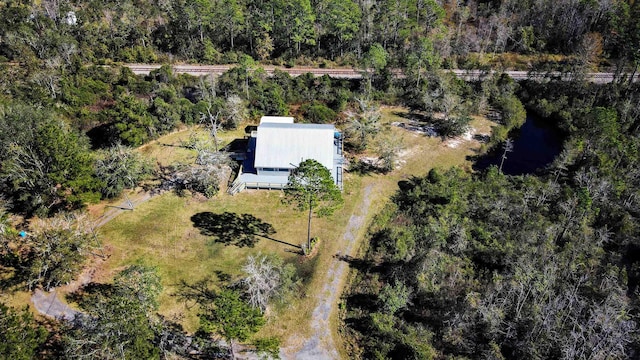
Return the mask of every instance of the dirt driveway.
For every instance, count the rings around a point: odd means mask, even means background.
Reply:
[[[280,356],[284,359],[290,358],[303,360],[322,359],[338,359],[339,355],[332,337],[332,330],[329,321],[332,311],[337,303],[343,287],[343,283],[349,269],[347,263],[341,260],[336,255],[333,266],[328,266],[324,278],[324,288],[317,298],[317,305],[312,312],[311,327],[314,333],[304,344],[301,350],[292,356],[281,349]],[[359,207],[359,212],[350,217],[343,239],[344,253],[339,255],[353,255],[356,250],[355,246],[358,232],[365,224],[371,206],[373,185],[369,184],[364,190],[363,199]]]

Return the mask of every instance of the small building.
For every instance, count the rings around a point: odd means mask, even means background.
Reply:
[[[314,159],[329,169],[336,184],[342,189],[343,142],[342,135],[333,125],[323,124],[306,124],[294,123],[293,117],[284,117],[264,116],[261,120],[257,130],[253,131],[249,139],[247,151],[238,177],[230,189],[230,193],[236,193],[246,188],[282,189],[287,185],[289,175],[303,160]]]

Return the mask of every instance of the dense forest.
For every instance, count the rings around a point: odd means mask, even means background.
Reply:
[[[344,299],[342,333],[353,358],[631,358],[638,355],[637,318],[638,311],[640,174],[638,168],[640,120],[639,87],[626,81],[623,73],[634,73],[640,63],[640,2],[613,0],[442,1],[438,0],[144,1],[0,0],[0,293],[39,289],[48,290],[75,279],[89,258],[101,252],[99,240],[86,215],[86,205],[121,196],[124,190],[136,187],[188,190],[212,198],[219,190],[218,169],[232,162],[219,154],[217,132],[241,127],[263,115],[292,115],[303,122],[336,124],[345,134],[348,153],[379,152],[386,172],[394,168],[393,139],[379,135],[379,105],[403,105],[445,139],[466,133],[472,115],[500,114],[486,147],[500,147],[511,131],[525,123],[526,109],[553,123],[565,136],[564,150],[551,166],[537,174],[507,177],[494,167],[479,173],[436,169],[402,183],[390,206],[377,216],[370,230],[370,243],[362,259],[353,259],[354,275]],[[255,276],[214,291],[208,283],[184,284],[184,300],[200,304],[202,327],[197,334],[186,334],[179,325],[159,315],[157,299],[162,290],[157,269],[136,265],[121,269],[114,284],[95,284],[73,295],[83,314],[71,322],[36,320],[29,310],[0,305],[0,358],[159,358],[197,353],[205,357],[228,358],[211,334],[245,342],[263,323],[266,304],[298,291],[295,270],[274,258],[255,258],[246,265]],[[196,137],[181,145],[198,151],[196,163],[163,167],[142,157],[134,148],[177,129],[199,126],[212,135],[206,145]],[[145,76],[135,76],[123,62],[234,64],[224,75],[198,78],[174,74],[167,64]],[[270,77],[260,67],[269,63],[281,66],[347,66],[362,69],[362,79],[345,80],[307,75],[292,77],[280,70]],[[571,71],[574,82],[515,82],[499,71],[510,68]],[[442,68],[491,68],[498,71],[480,82],[463,82]],[[617,72],[613,84],[597,85],[579,81],[582,72],[601,69]],[[282,280],[268,289],[271,299],[251,292],[267,273]],[[261,339],[254,347],[277,354],[278,339]]]
[[[391,55],[391,64],[396,67],[421,67],[434,61],[434,54],[445,60],[445,66],[479,66],[477,55],[506,53],[571,55],[567,61],[580,66],[598,66],[603,56],[621,65],[638,62],[637,50],[640,40],[640,29],[636,20],[640,11],[636,1],[602,0],[587,1],[569,0],[556,1],[542,0],[512,1],[378,0],[365,1],[339,0],[251,1],[247,0],[147,1],[134,0],[106,1],[45,0],[41,1],[9,0],[0,5],[0,57],[37,67],[44,60],[48,69],[63,63],[116,61],[131,62],[164,62],[178,60],[208,63],[238,63],[244,54],[258,60],[291,64],[326,60],[349,65],[360,63],[371,46],[378,44]]]
[[[366,358],[438,358],[451,356],[482,359],[533,358],[592,359],[637,357],[640,343],[637,333],[640,229],[638,225],[640,180],[638,169],[639,127],[637,87],[598,86],[581,83],[563,84],[525,83],[519,93],[530,109],[555,122],[566,134],[564,150],[551,166],[539,175],[506,176],[493,166],[483,173],[469,174],[457,169],[445,171],[434,169],[427,174],[402,182],[391,206],[378,216],[371,230],[370,247],[363,259],[352,261],[356,269],[350,293],[345,297],[346,307],[344,335],[350,339],[353,353]]]

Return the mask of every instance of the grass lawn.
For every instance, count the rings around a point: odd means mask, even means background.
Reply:
[[[274,226],[276,233],[271,237],[297,246],[306,241],[306,213],[299,212],[281,202],[283,193],[279,191],[248,190],[234,196],[221,194],[210,200],[200,200],[190,197],[180,197],[172,193],[166,193],[136,206],[134,211],[124,212],[100,229],[101,239],[110,259],[101,263],[94,276],[95,282],[108,282],[117,271],[128,265],[137,263],[158,266],[165,290],[160,299],[160,312],[169,318],[180,322],[188,332],[197,329],[198,322],[195,310],[187,308],[177,296],[181,281],[194,282],[222,272],[237,280],[242,274],[241,268],[249,255],[260,253],[275,254],[296,265],[299,275],[306,281],[301,297],[277,309],[259,335],[286,337],[292,333],[303,334],[307,331],[305,319],[309,317],[314,305],[312,293],[314,289],[322,285],[315,276],[315,267],[327,266],[331,256],[339,251],[342,232],[361,195],[359,178],[346,174],[345,179],[347,184],[344,192],[345,206],[328,218],[313,218],[312,236],[319,236],[321,240],[319,255],[311,259],[303,259],[292,251],[297,251],[295,247],[262,238],[252,247],[241,247],[213,242],[211,237],[202,235],[190,218],[196,214],[206,212],[218,214],[225,212],[253,215]],[[192,130],[188,129],[168,135],[141,148],[140,151],[164,165],[179,161],[188,161],[196,154],[191,150],[166,144],[179,144],[190,136]],[[242,131],[221,133],[224,143],[243,136]],[[100,216],[105,204],[92,210],[93,216]]]
[[[172,319],[183,319],[182,323],[188,331],[194,331],[198,325],[194,312],[188,311],[175,296],[179,283],[183,280],[191,283],[212,276],[217,272],[225,273],[236,279],[242,274],[241,267],[248,255],[260,253],[274,253],[289,261],[297,263],[301,273],[313,273],[312,262],[298,263],[298,256],[286,250],[298,250],[293,247],[266,239],[261,239],[251,248],[212,242],[210,237],[202,235],[190,219],[194,214],[206,212],[218,213],[227,212],[253,215],[274,226],[276,232],[273,238],[298,245],[306,239],[306,224],[304,215],[281,203],[281,192],[247,191],[232,197],[225,194],[209,201],[197,201],[190,197],[181,197],[168,193],[141,204],[133,211],[122,214],[99,230],[110,257],[100,271],[102,278],[95,281],[108,281],[118,269],[130,264],[141,263],[158,267],[165,289],[160,299],[160,312]],[[325,229],[327,219],[314,220],[314,229]],[[334,226],[330,232],[321,231],[323,237],[339,236],[339,230]]]
[[[308,324],[318,295],[324,285],[326,269],[336,261],[333,256],[341,251],[341,240],[350,216],[361,212],[360,206],[363,196],[363,189],[370,186],[372,199],[369,218],[376,214],[396,190],[398,181],[414,176],[424,175],[433,167],[470,166],[465,158],[481,146],[476,140],[463,140],[456,144],[436,138],[430,138],[395,127],[386,126],[384,131],[397,132],[404,140],[405,148],[401,155],[399,168],[389,174],[345,175],[345,206],[328,218],[314,218],[312,225],[312,236],[319,236],[321,240],[318,255],[311,259],[304,259],[291,251],[294,247],[261,237],[254,247],[244,247],[212,242],[212,238],[201,234],[192,221],[192,216],[204,212],[221,213],[250,214],[272,225],[277,232],[271,237],[296,246],[306,241],[306,215],[281,202],[282,191],[249,190],[233,196],[221,194],[210,200],[199,200],[190,196],[180,197],[172,193],[166,193],[136,206],[135,210],[122,213],[99,230],[108,257],[106,261],[98,263],[93,281],[109,282],[115,273],[127,265],[139,263],[157,266],[165,288],[160,299],[160,313],[182,324],[187,331],[195,331],[198,324],[196,310],[183,303],[177,296],[181,281],[192,283],[222,272],[238,280],[242,275],[241,268],[248,256],[257,253],[276,254],[296,266],[300,275],[305,281],[301,296],[287,304],[271,311],[267,324],[256,337],[276,336],[282,338],[287,346],[298,346],[311,333]],[[176,161],[187,161],[194,156],[192,150],[173,146],[188,138],[192,132],[188,129],[165,136],[139,150],[164,166]],[[406,120],[398,114],[407,111],[399,108],[383,108],[383,118],[386,123]],[[490,123],[482,119],[474,119],[472,126],[482,133],[490,132]],[[242,135],[242,130],[222,135],[223,141],[227,142]],[[362,241],[366,232],[366,226],[359,231],[358,238]],[[337,330],[337,317],[330,320]],[[101,211],[96,208],[93,213],[97,215]]]

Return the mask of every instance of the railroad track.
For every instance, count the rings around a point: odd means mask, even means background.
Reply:
[[[271,77],[274,73],[276,69],[287,73],[292,76],[297,76],[311,72],[315,76],[322,76],[327,75],[333,78],[355,79],[359,79],[363,77],[363,70],[345,68],[335,69],[304,67],[296,67],[292,68],[271,66],[263,66],[262,69]],[[220,75],[237,65],[173,65],[173,72],[181,74],[189,74],[195,76],[201,76],[209,74],[213,74]],[[514,71],[505,71],[509,76],[518,81],[530,79],[535,80],[555,79],[571,81],[574,75],[570,73],[552,72]],[[455,69],[450,71],[463,80],[472,81],[478,80],[491,75],[492,71],[476,70],[463,70]],[[585,79],[595,83],[608,83],[613,81],[615,77],[615,73],[597,72],[585,74]],[[124,64],[128,67],[136,74],[145,75],[156,69],[160,68],[160,64]],[[396,78],[400,78],[404,77],[401,70],[394,70],[393,73]],[[637,82],[640,78],[640,74],[636,74],[633,80]]]
[[[568,81],[573,79],[573,73],[551,72],[519,71],[505,71],[509,76],[515,80],[533,80],[556,79]],[[492,71],[472,70],[450,70],[460,78],[470,81],[474,80],[478,80],[491,75]],[[585,73],[585,79],[595,83],[611,83],[615,78],[615,73],[599,72]],[[639,81],[640,75],[636,74],[634,77],[634,82]],[[622,75],[631,76],[628,74],[624,74]]]
[[[270,76],[274,74],[275,70],[279,70],[287,73],[292,76],[298,76],[308,73],[312,73],[316,76],[328,75],[335,78],[343,78],[354,79],[361,78],[363,74],[359,70],[343,68],[339,69],[307,68],[303,68],[299,67],[293,68],[270,66],[263,66],[262,68]],[[182,74],[188,74],[196,76],[200,76],[210,74],[214,74],[219,75],[233,68],[236,65],[173,65],[174,72]],[[158,69],[162,65],[140,64],[124,64],[128,67],[136,74],[143,75],[149,74],[152,71]]]

